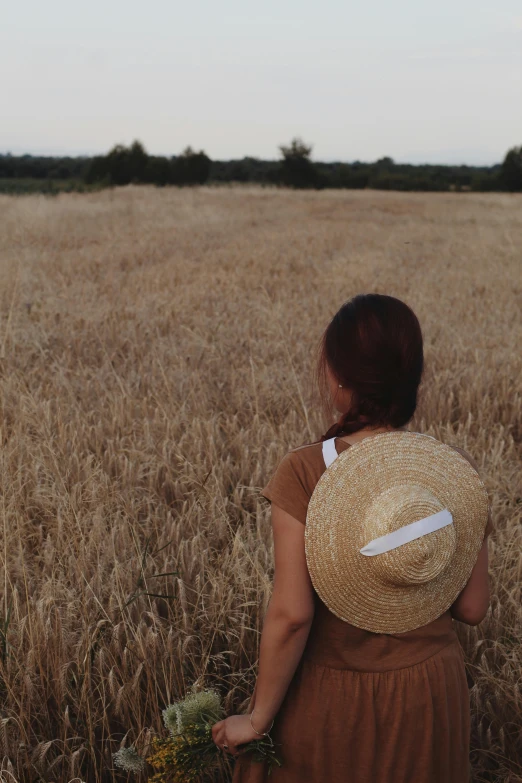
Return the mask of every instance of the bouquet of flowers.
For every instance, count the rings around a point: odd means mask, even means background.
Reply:
[[[220,695],[212,690],[192,691],[184,700],[168,705],[163,711],[163,721],[170,734],[166,738],[154,737],[148,754],[145,759],[139,755],[134,747],[123,748],[113,755],[114,763],[125,771],[143,772],[148,762],[156,771],[151,779],[151,783],[194,783],[203,779],[205,774],[218,766],[222,757],[221,751],[214,744],[211,731],[213,724],[223,719],[224,712]],[[281,766],[271,737],[267,736],[248,744],[247,749],[253,761],[267,762],[269,774],[274,765]]]

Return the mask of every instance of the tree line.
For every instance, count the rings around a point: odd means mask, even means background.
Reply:
[[[522,146],[510,149],[501,164],[490,166],[444,165],[418,165],[397,163],[387,156],[374,162],[330,163],[312,161],[312,146],[297,138],[288,145],[281,145],[279,159],[270,161],[249,157],[237,160],[213,161],[202,150],[198,152],[188,147],[179,155],[170,157],[149,155],[138,140],[129,146],[117,145],[105,155],[90,157],[56,157],[0,155],[0,190],[11,192],[31,190],[77,190],[140,183],[161,186],[186,186],[217,183],[256,183],[264,185],[277,185],[303,189],[341,188],[358,189],[366,188],[407,191],[495,191],[522,192]]]

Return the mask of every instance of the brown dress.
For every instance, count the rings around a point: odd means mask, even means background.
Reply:
[[[278,745],[284,766],[273,769],[269,778],[264,764],[250,762],[247,753],[237,761],[233,783],[413,783],[467,783],[469,779],[469,697],[462,652],[449,611],[428,625],[410,632],[394,635],[375,634],[352,626],[333,615],[315,593],[315,616],[304,653],[275,721],[271,734]],[[308,503],[317,482],[325,469],[320,442],[296,449],[285,456],[271,480],[262,492],[263,496],[305,524]],[[338,453],[350,446],[338,438],[336,445]]]

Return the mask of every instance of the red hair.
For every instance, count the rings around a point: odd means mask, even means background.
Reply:
[[[377,294],[361,294],[346,302],[335,315],[323,334],[318,369],[319,383],[326,401],[328,385],[327,374],[328,369],[341,386],[353,393],[350,409],[328,431],[322,439],[354,433],[366,426],[376,427],[389,426],[396,428],[403,426],[412,418],[417,406],[418,389],[423,374],[423,340],[419,321],[410,307],[395,297]]]

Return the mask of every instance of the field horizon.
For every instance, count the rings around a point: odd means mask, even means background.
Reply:
[[[288,449],[319,438],[327,426],[312,380],[320,335],[339,305],[357,293],[375,291],[403,298],[418,314],[425,338],[426,369],[413,428],[466,449],[477,462],[490,495],[494,527],[490,542],[492,607],[480,627],[459,626],[471,690],[473,783],[522,783],[522,592],[522,319],[522,195],[364,191],[296,191],[251,187],[170,189],[130,186],[85,194],[0,196],[0,362],[2,523],[0,527],[0,780],[106,783],[128,779],[111,761],[122,744],[145,748],[153,732],[162,732],[161,710],[195,683],[219,688],[229,711],[245,706],[254,681],[259,635],[270,594],[272,550],[268,508],[258,492]],[[224,767],[215,783],[230,779]]]

